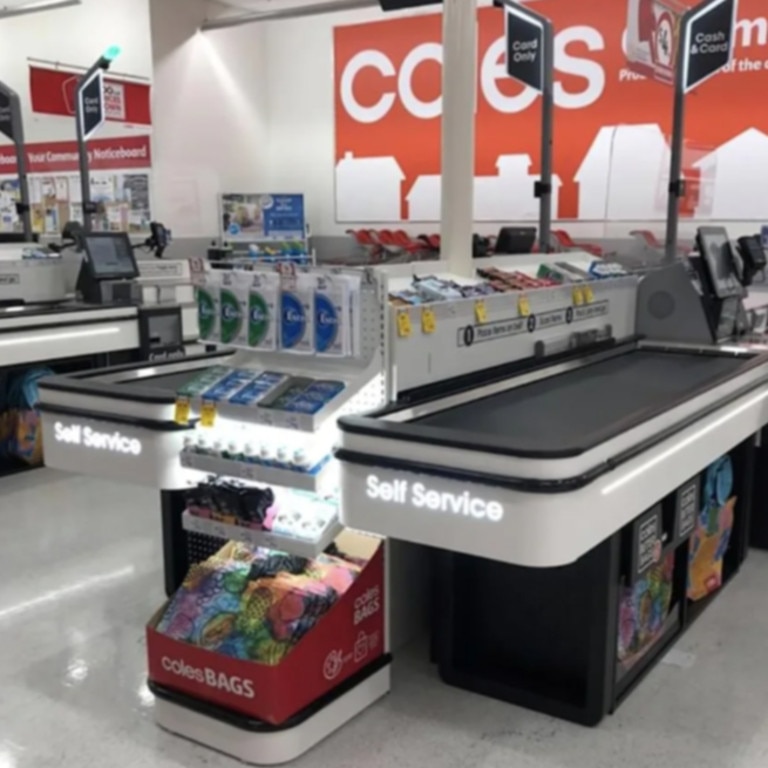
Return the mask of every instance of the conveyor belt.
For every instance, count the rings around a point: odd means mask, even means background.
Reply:
[[[556,453],[585,450],[599,443],[611,431],[618,433],[635,425],[649,409],[671,408],[688,394],[716,384],[750,363],[742,358],[647,351],[634,351],[604,361],[431,415],[418,420],[417,425],[510,440],[524,452]]]
[[[126,380],[117,383],[121,386],[132,388],[145,388],[149,387],[162,390],[166,390],[171,393],[175,393],[186,384],[200,374],[202,369],[198,369],[192,370],[188,370],[166,375]]]

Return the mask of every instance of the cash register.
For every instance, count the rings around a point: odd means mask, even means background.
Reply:
[[[100,233],[80,234],[84,255],[76,288],[86,303],[101,305],[140,305],[139,269],[131,242],[126,233]],[[152,360],[170,359],[184,356],[184,349],[181,312],[178,305],[151,307],[138,306],[139,336],[141,358]]]
[[[85,252],[76,288],[86,303],[97,304],[132,303],[132,290],[140,273],[129,237],[124,233],[89,233],[82,235],[82,243]]]
[[[742,300],[747,294],[740,255],[735,252],[725,227],[706,227],[698,228],[696,239],[696,254],[692,255],[689,260],[698,279],[705,311],[714,341],[723,341],[742,334],[746,329],[739,326],[743,316]]]

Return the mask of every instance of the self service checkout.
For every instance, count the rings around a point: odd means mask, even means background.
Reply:
[[[371,474],[366,478],[366,496],[372,500],[376,500],[390,504],[405,505],[409,504],[415,508],[494,522],[500,522],[504,516],[504,507],[499,501],[487,500],[474,496],[468,491],[457,493],[430,488],[423,482],[411,483],[403,478],[387,481],[380,479],[377,475]]]

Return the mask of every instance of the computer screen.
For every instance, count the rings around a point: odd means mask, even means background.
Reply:
[[[742,295],[743,287],[737,275],[732,248],[726,228],[721,227],[702,227],[698,229],[697,244],[700,255],[709,275],[715,295],[722,299]]]
[[[90,233],[85,236],[85,247],[94,278],[98,280],[113,279],[136,279],[139,273],[138,268],[128,235],[124,233]]]

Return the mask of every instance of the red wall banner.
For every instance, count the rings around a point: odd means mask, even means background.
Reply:
[[[587,220],[664,219],[672,111],[672,88],[643,77],[629,68],[623,47],[627,22],[627,0],[538,0],[536,9],[553,20],[556,30],[556,110],[555,127],[556,217]],[[434,14],[336,28],[334,36],[335,66],[336,201],[338,221],[433,221],[439,218],[441,79],[441,16]],[[687,98],[687,174],[697,182],[683,214],[708,219],[768,219],[764,179],[768,178],[768,103],[759,96],[768,89],[768,8],[765,0],[740,0],[734,60],[727,70],[705,83]],[[479,10],[478,98],[476,120],[475,218],[490,221],[536,218],[532,189],[540,163],[540,96],[506,76],[503,13],[497,8]]]
[[[152,165],[150,136],[132,136],[113,139],[96,139],[88,142],[91,171],[142,169],[149,169]],[[79,163],[77,145],[75,141],[31,143],[26,145],[28,168],[29,174],[44,173],[79,173]],[[17,166],[15,150],[11,145],[0,146],[0,175],[11,176],[17,174]]]
[[[74,116],[76,87],[80,74],[34,66],[30,66],[30,91],[33,111],[37,113],[64,116]],[[151,125],[150,86],[146,84],[106,77],[104,81],[105,85],[106,120],[134,124]]]

